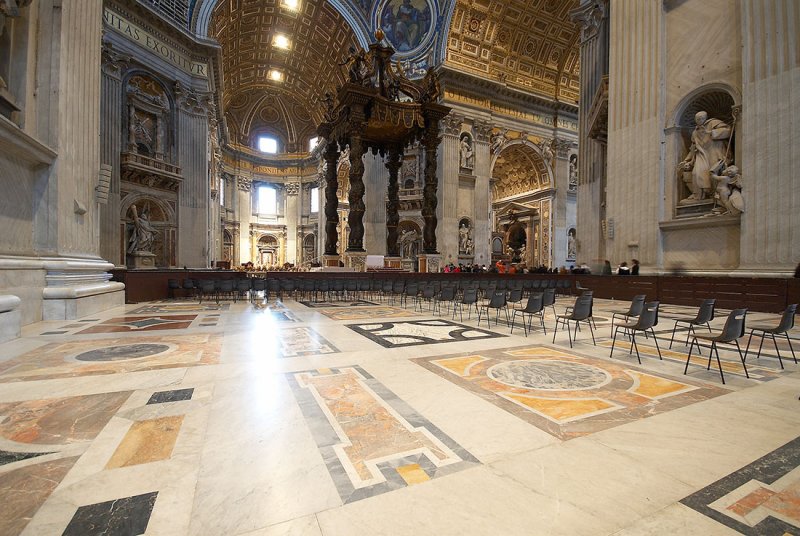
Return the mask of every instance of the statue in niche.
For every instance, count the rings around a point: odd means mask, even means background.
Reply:
[[[578,154],[572,154],[569,159],[569,176],[568,191],[576,191],[578,183],[577,166]]]
[[[135,204],[131,207],[133,219],[133,227],[130,234],[128,252],[130,254],[139,251],[149,252],[152,253],[153,241],[156,230],[150,223],[149,205],[147,203],[143,208],[141,216],[139,216]]]
[[[460,142],[460,168],[473,169],[474,165],[474,152],[471,140],[469,134],[465,133],[461,135]]]
[[[416,230],[404,230],[399,239],[402,255],[402,257],[407,259],[415,257],[417,252],[416,246],[419,235]]]
[[[710,198],[713,191],[712,174],[723,169],[730,163],[728,158],[732,133],[732,128],[723,121],[713,118],[709,119],[706,111],[699,111],[695,116],[696,126],[691,137],[691,145],[688,153],[679,165],[679,172],[692,172],[692,182],[687,184],[691,193],[689,197],[681,201],[682,205]]]
[[[463,219],[459,228],[459,254],[470,254],[469,250],[468,245],[471,241],[471,230],[468,223]]]
[[[736,215],[741,214],[744,210],[744,200],[741,193],[742,186],[740,173],[737,166],[731,165],[723,170],[722,175],[712,174],[711,176],[716,185],[716,191],[715,198],[718,205],[713,211],[714,214],[729,214]]]
[[[575,260],[577,255],[576,231],[575,228],[571,228],[568,232],[567,260]]]

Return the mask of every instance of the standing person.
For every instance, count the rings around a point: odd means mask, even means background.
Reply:
[[[617,271],[617,275],[630,275],[630,269],[627,265],[627,262],[622,262],[619,266]]]
[[[604,260],[604,265],[602,269],[602,275],[612,275],[612,269],[611,264],[609,260]]]
[[[639,270],[640,266],[639,265],[639,261],[636,259],[632,259],[633,264],[630,271],[630,275],[639,275]]]

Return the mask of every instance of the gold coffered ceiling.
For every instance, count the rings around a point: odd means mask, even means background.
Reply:
[[[324,106],[321,102],[326,91],[334,91],[344,80],[344,71],[337,65],[346,57],[349,46],[357,43],[353,31],[335,9],[325,0],[300,0],[298,12],[285,7],[282,0],[222,0],[214,10],[210,34],[218,40],[222,48],[224,83],[223,101],[232,144],[252,145],[254,136],[261,131],[271,131],[278,135],[289,152],[306,150],[307,140],[315,135],[316,124],[321,121]],[[285,35],[289,41],[288,51],[273,46],[277,34]],[[283,74],[283,81],[272,81],[269,76],[271,70],[276,70]]]
[[[493,199],[500,199],[549,187],[549,176],[547,166],[542,157],[530,147],[524,144],[516,144],[508,147],[498,156],[492,171],[493,189]]]
[[[532,92],[544,97],[574,104],[578,101],[579,83],[579,29],[569,18],[569,11],[578,6],[577,0],[457,0],[448,37],[446,63],[452,67],[506,83],[510,86]]]

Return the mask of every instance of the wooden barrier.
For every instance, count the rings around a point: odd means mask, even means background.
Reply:
[[[800,303],[800,279],[720,277],[656,276],[621,276],[534,274],[449,273],[345,272],[269,272],[251,273],[216,270],[114,270],[112,279],[126,284],[126,303],[136,303],[168,298],[168,279],[175,279],[180,283],[187,278],[199,280],[210,279],[236,279],[248,277],[266,277],[270,279],[363,279],[421,281],[505,280],[509,281],[550,280],[569,281],[569,292],[575,294],[577,285],[593,290],[595,298],[630,301],[635,295],[645,294],[648,301],[657,300],[665,304],[698,306],[704,298],[717,298],[717,307],[725,309],[745,307],[753,311],[778,313],[783,311],[789,303]]]

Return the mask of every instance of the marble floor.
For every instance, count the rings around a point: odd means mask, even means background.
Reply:
[[[0,346],[0,535],[307,535],[311,536],[442,535],[521,535],[800,534],[800,371],[785,341],[777,341],[785,368],[781,369],[771,340],[765,342],[760,359],[749,353],[747,379],[735,349],[720,349],[726,384],[722,385],[715,361],[707,371],[708,349],[691,361],[685,376],[685,332],[668,348],[674,320],[695,310],[665,305],[654,339],[636,338],[641,364],[626,339],[619,339],[611,356],[611,315],[627,303],[596,300],[596,346],[583,325],[572,349],[565,334],[552,338],[553,312],[546,314],[547,336],[535,324],[527,338],[520,326],[478,324],[475,316],[461,320],[369,296],[362,300],[320,302],[292,300],[202,304],[187,299],[130,305],[80,319],[27,325],[21,338]],[[749,323],[777,322],[776,316],[750,312]],[[556,305],[559,314],[573,301],[563,296]],[[792,332],[794,350],[800,352],[800,332]],[[724,310],[711,325],[718,330],[725,321]]]

